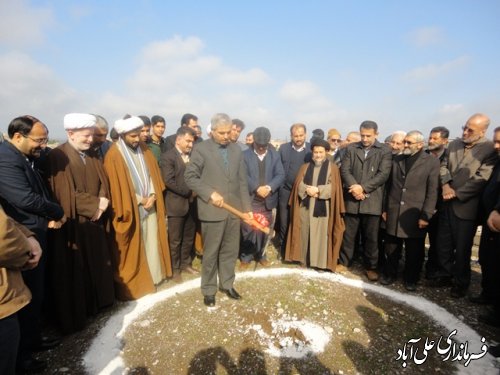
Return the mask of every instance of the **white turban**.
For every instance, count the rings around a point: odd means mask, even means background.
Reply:
[[[135,116],[129,117],[131,118],[117,120],[114,124],[114,128],[117,133],[120,134],[126,133],[144,126],[144,124],[141,118]]]
[[[71,113],[64,116],[64,129],[67,130],[82,129],[94,127],[96,126],[96,118],[94,115],[81,113]]]

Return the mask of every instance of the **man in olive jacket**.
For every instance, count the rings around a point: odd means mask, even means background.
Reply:
[[[378,262],[378,234],[384,194],[384,187],[391,171],[392,155],[390,149],[385,145],[377,141],[378,127],[374,121],[364,121],[360,126],[361,141],[349,145],[342,161],[341,170],[341,176],[344,189],[344,197],[346,213],[344,220],[346,229],[344,233],[340,254],[340,265],[348,267],[352,261],[358,229],[361,231],[364,241],[364,250],[367,263],[366,275],[370,281],[375,281],[379,278],[376,270]],[[341,272],[343,267],[336,268]]]
[[[16,360],[20,337],[19,326],[17,312],[29,303],[31,299],[31,293],[24,283],[21,271],[34,268],[38,265],[42,252],[40,245],[31,232],[6,215],[2,207],[0,205],[0,373],[8,375],[15,374]]]

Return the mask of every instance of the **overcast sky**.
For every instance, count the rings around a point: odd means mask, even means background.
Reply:
[[[395,130],[421,130],[426,134],[435,125],[449,126],[454,138],[470,115],[479,111],[491,116],[493,127],[500,125],[500,1],[496,0],[317,1],[269,0],[236,1],[211,0],[139,1],[0,0],[0,130],[6,131],[11,118],[28,113],[39,118],[49,127],[51,138],[64,138],[62,118],[68,112],[101,113],[111,124],[126,113],[165,116],[167,123],[166,135],[174,133],[184,112],[195,113],[205,128],[214,113],[223,112],[248,124],[244,134],[258,126],[270,127],[273,138],[287,138],[291,123],[304,122],[309,130],[338,128],[344,137],[348,131],[357,129],[363,120],[375,120],[379,125],[381,139]]]

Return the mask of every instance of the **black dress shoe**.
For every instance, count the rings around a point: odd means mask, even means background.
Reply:
[[[452,298],[460,298],[464,297],[467,293],[467,290],[461,287],[455,286],[454,285],[451,289],[450,294]]]
[[[483,305],[493,304],[493,299],[490,298],[486,296],[482,293],[478,294],[480,295],[475,296],[471,296],[469,297],[469,301],[476,304]]]
[[[446,287],[451,285],[451,278],[447,277],[436,277],[438,278],[434,278],[427,281],[427,286],[432,287]]]
[[[29,358],[22,361],[18,361],[16,368],[16,373],[20,374],[24,374],[39,373],[43,371],[47,368],[47,364],[46,361],[36,359],[32,357]]]
[[[417,288],[416,283],[409,282],[405,282],[404,285],[406,290],[412,292],[416,291]]]
[[[226,289],[221,289],[221,292],[225,293],[228,297],[233,299],[237,300],[241,299],[241,295],[233,288],[232,288],[225,290]]]
[[[211,307],[215,306],[215,295],[211,295],[209,296],[204,296],[204,303],[206,306]]]
[[[54,348],[60,345],[62,341],[58,338],[54,337],[42,337],[37,345],[35,345],[32,349],[33,352],[37,352],[46,351]]]
[[[497,358],[500,357],[500,345],[495,345],[497,346],[490,346],[488,349],[488,353],[490,353],[493,357]]]
[[[394,283],[396,279],[394,277],[390,276],[383,276],[380,280],[380,284],[385,285],[390,285]]]
[[[500,318],[495,314],[491,312],[486,313],[478,315],[478,321],[489,325],[495,327],[500,327]]]

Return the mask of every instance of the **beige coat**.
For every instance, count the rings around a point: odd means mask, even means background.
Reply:
[[[30,302],[31,298],[31,294],[28,288],[24,284],[20,269],[29,259],[30,246],[26,237],[34,235],[25,228],[6,215],[0,206],[0,320],[15,313]]]

